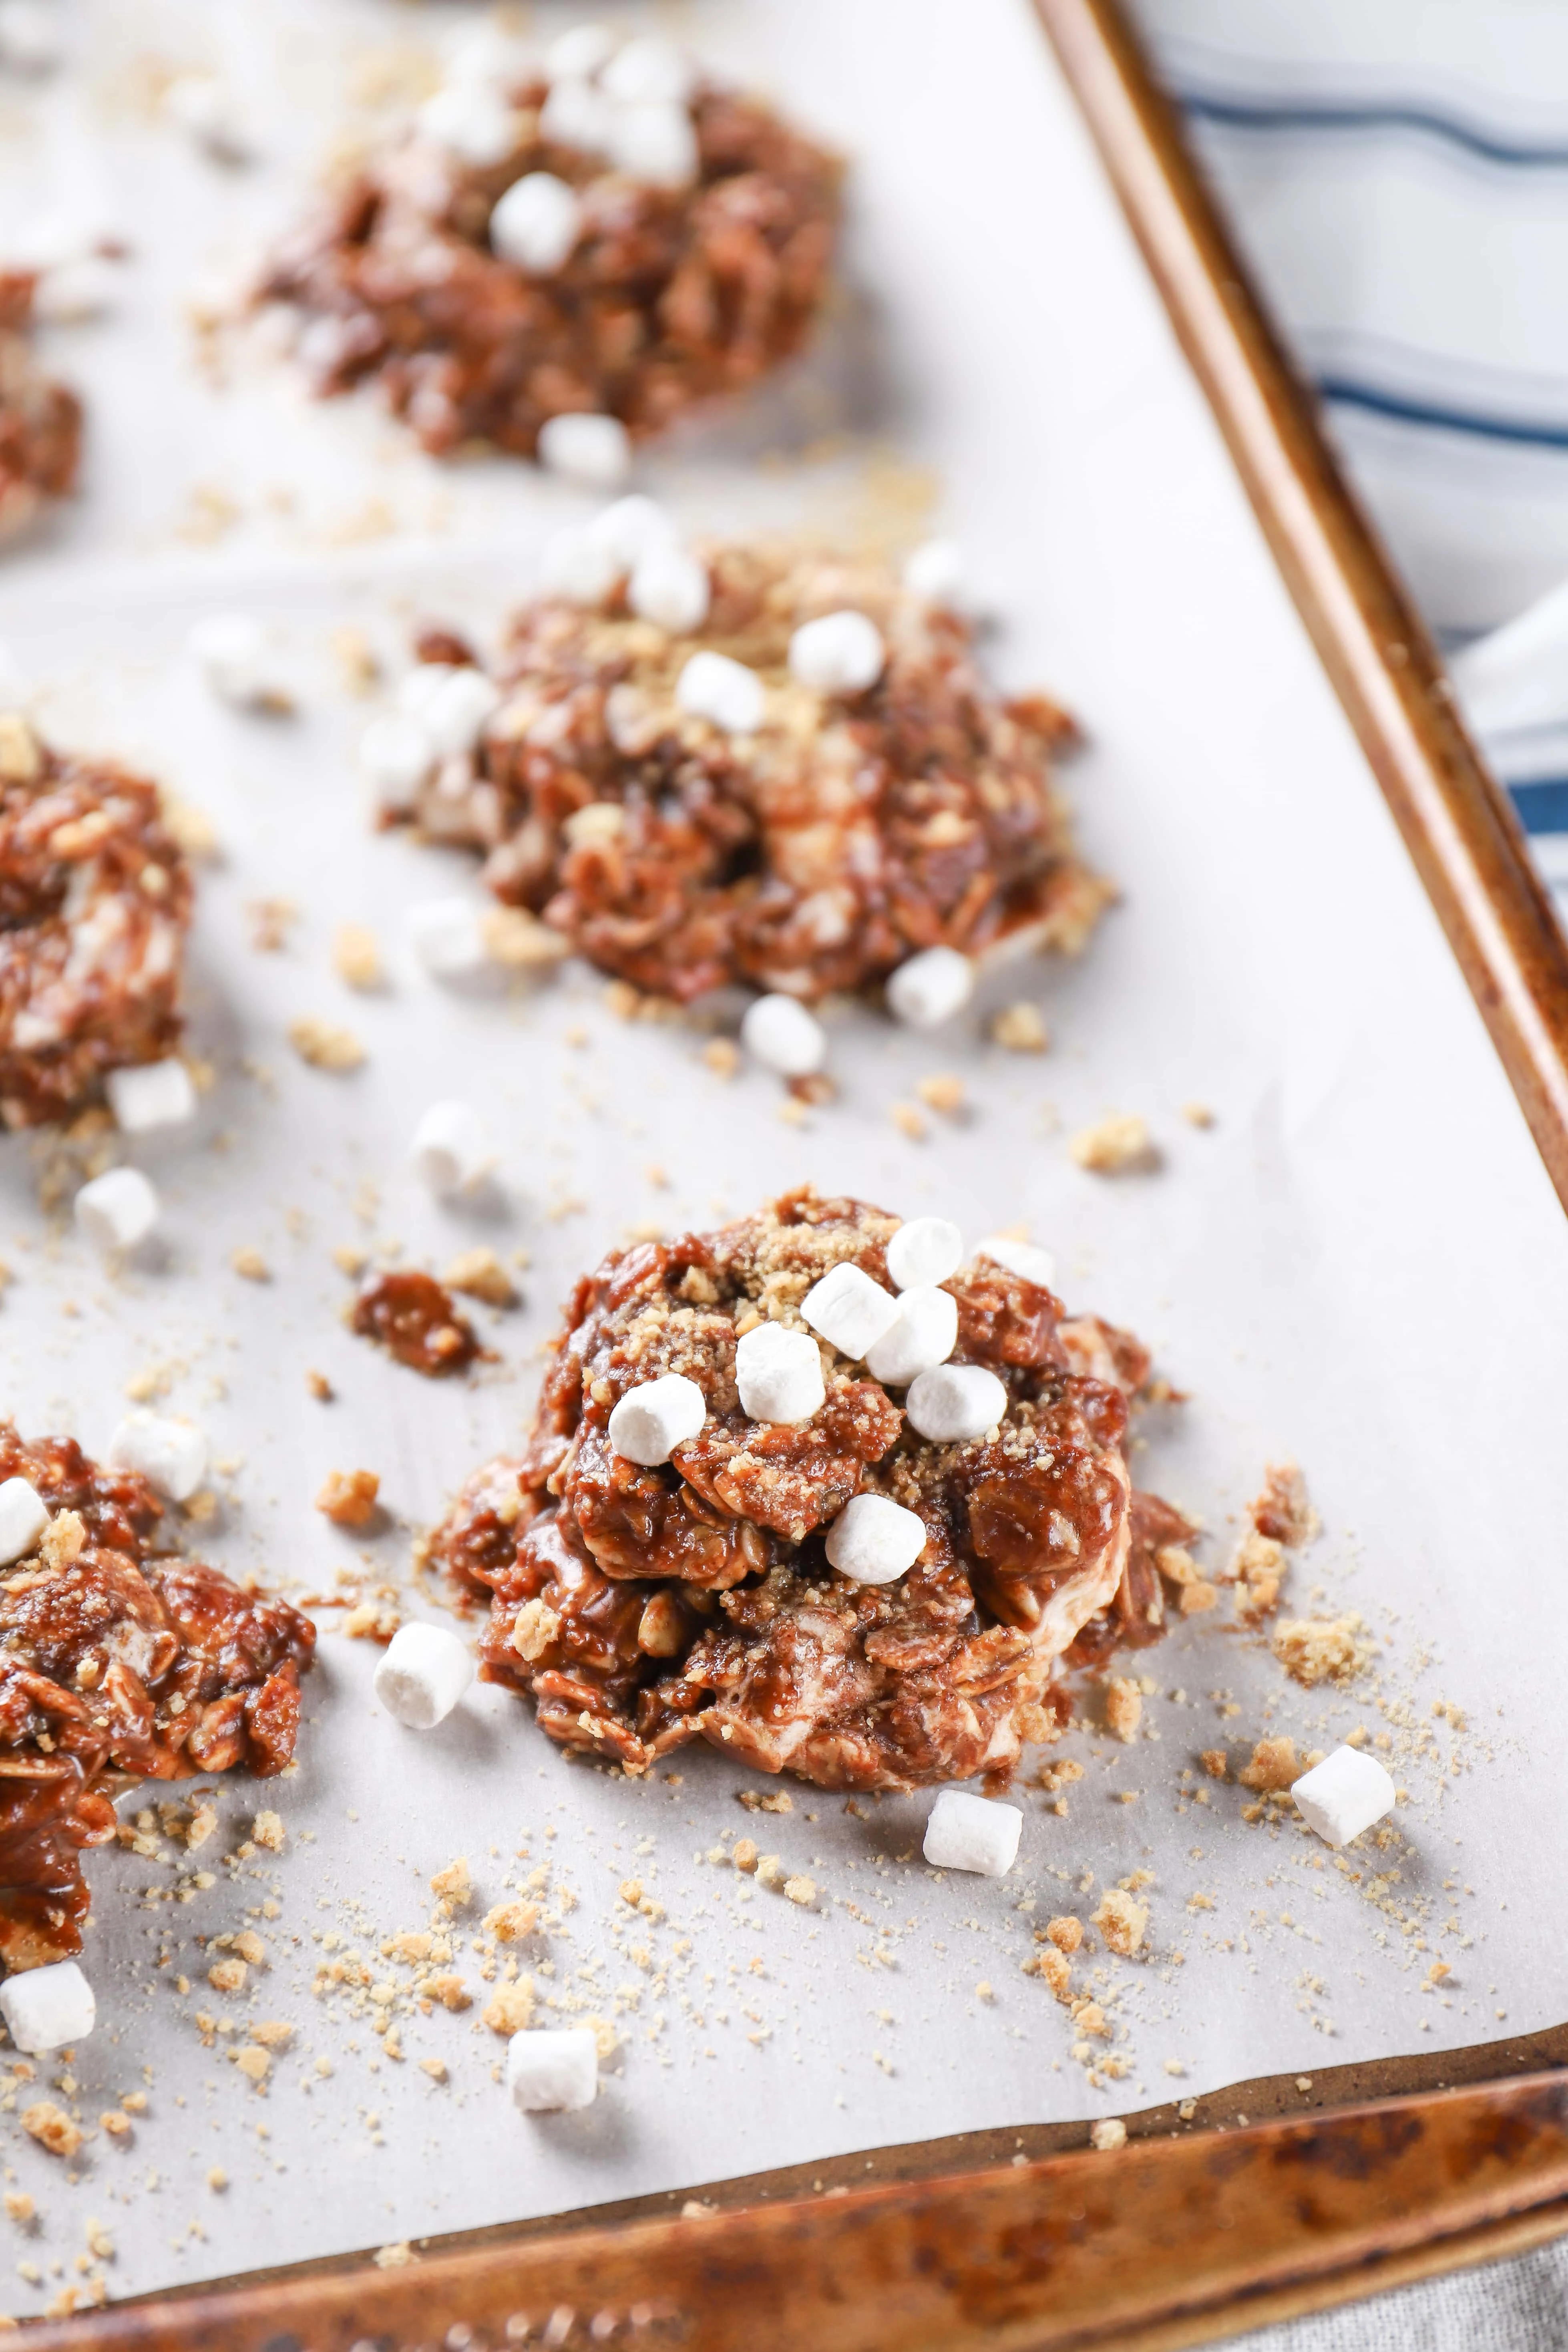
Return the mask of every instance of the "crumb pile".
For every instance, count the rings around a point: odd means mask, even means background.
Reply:
[[[26,1479],[51,1514],[37,1551],[0,1579],[0,1957],[14,1970],[78,1952],[89,1902],[79,1853],[116,1834],[111,1796],[131,1780],[219,1772],[239,1764],[263,1778],[281,1771],[292,1756],[300,1716],[299,1675],[314,1654],[315,1628],[289,1603],[244,1591],[210,1567],[154,1548],[163,1505],[141,1475],[100,1468],[68,1438],[24,1443],[10,1424],[0,1424],[0,1480]]]
[[[116,766],[58,752],[42,743],[21,717],[0,713],[0,1117],[13,1129],[59,1121],[101,1104],[107,1074],[119,1068],[163,1060],[175,1053],[182,1034],[183,951],[194,896],[189,866],[161,815],[156,786]]]
[[[695,634],[678,635],[630,612],[623,581],[592,606],[549,595],[519,614],[496,671],[505,698],[475,751],[434,767],[409,812],[427,837],[483,851],[485,880],[503,901],[538,914],[595,966],[650,994],[686,1002],[726,981],[806,998],[876,986],[914,953],[940,945],[976,957],[1006,942],[1079,952],[1111,892],[1074,856],[1068,812],[1052,774],[1052,753],[1074,738],[1072,721],[1042,696],[1001,699],[981,676],[966,620],[906,589],[884,564],[761,541],[698,550],[710,588],[706,618]],[[791,674],[791,637],[805,623],[848,610],[874,623],[886,652],[879,677],[859,691],[816,691]],[[700,651],[741,663],[756,677],[763,716],[752,730],[734,734],[680,706],[681,673]],[[445,634],[426,654],[449,660],[464,649]]]
[[[701,82],[680,105],[690,120],[689,170],[673,185],[611,166],[584,125],[569,122],[542,77],[512,87],[493,156],[468,162],[427,124],[358,169],[277,256],[259,299],[293,304],[309,317],[300,352],[320,392],[331,395],[373,377],[428,450],[441,454],[476,441],[531,457],[543,425],[557,415],[588,413],[616,417],[636,438],[656,434],[698,404],[747,387],[802,346],[825,303],[839,207],[840,163],[757,100]],[[499,201],[521,181],[547,173],[576,209],[572,244],[548,268],[520,267],[490,226]]]
[[[919,1436],[887,1387],[819,1339],[826,1401],[802,1425],[752,1421],[741,1407],[735,1373],[737,1339],[767,1320],[802,1331],[801,1300],[831,1267],[854,1266],[879,1282],[900,1220],[862,1203],[801,1190],[721,1230],[614,1253],[572,1299],[525,1455],[481,1469],[430,1542],[431,1557],[492,1601],[480,1652],[485,1675],[533,1695],[542,1727],[566,1747],[601,1753],[638,1772],[668,1749],[700,1736],[744,1763],[841,1789],[901,1789],[1011,1769],[1026,1740],[1055,1738],[1067,1701],[1054,1687],[1059,1664],[1098,1660],[1120,1639],[1152,1640],[1164,1620],[1155,1549],[1192,1527],[1168,1506],[1132,1496],[1123,1452],[1130,1402],[1145,1381],[1150,1360],[1139,1342],[1092,1317],[1070,1318],[1051,1292],[988,1260],[971,1264],[945,1286],[958,1305],[957,1363],[989,1368],[1007,1395],[1002,1423],[976,1441],[939,1445]],[[882,1495],[924,1520],[925,1548],[896,1584],[858,1585],[827,1566],[824,1538],[851,1497]],[[645,1470],[610,1448],[608,1417],[629,1390],[670,1372],[696,1382],[708,1403],[705,1425],[661,1469]]]
[[[68,496],[75,485],[80,456],[82,413],[77,395],[42,373],[29,341],[37,278],[31,271],[0,271],[0,539],[11,537],[30,526],[47,502]]]

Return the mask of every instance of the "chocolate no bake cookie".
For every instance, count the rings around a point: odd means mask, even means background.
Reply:
[[[637,567],[616,568],[615,531],[584,542],[589,565],[605,546],[605,578],[546,596],[518,614],[486,696],[463,646],[447,634],[424,640],[404,714],[379,725],[387,770],[403,755],[406,792],[384,788],[389,817],[411,816],[427,837],[484,853],[484,879],[502,899],[543,919],[599,968],[642,991],[685,1002],[726,981],[807,999],[879,984],[918,953],[940,947],[978,959],[1009,943],[1077,952],[1111,893],[1074,855],[1068,809],[1052,775],[1052,754],[1074,737],[1070,720],[1043,697],[999,698],[986,684],[960,613],[904,585],[888,567],[783,543],[724,544],[687,553],[659,538],[658,512],[626,518],[651,537],[656,588],[679,563],[701,609],[691,626],[665,626],[637,611]],[[805,683],[812,625],[851,626],[851,651],[866,648],[862,684]],[[722,723],[700,708],[750,695],[749,724]]]
[[[408,135],[364,163],[275,258],[259,299],[293,304],[308,318],[299,349],[320,393],[330,395],[372,377],[427,449],[440,454],[476,441],[530,457],[550,418],[583,413],[616,420],[633,439],[657,434],[695,405],[748,386],[800,347],[824,305],[839,205],[840,163],[759,101],[699,79],[664,43],[639,42],[590,71],[511,73],[458,79],[426,108]]]
[[[169,1780],[241,1766],[262,1777],[279,1773],[292,1756],[300,1717],[299,1675],[313,1657],[315,1628],[287,1602],[240,1590],[214,1569],[156,1547],[163,1504],[139,1475],[99,1467],[68,1438],[23,1442],[10,1424],[0,1423],[0,1482],[26,1481],[48,1516],[33,1550],[0,1573],[0,1956],[8,1969],[30,1968],[79,1952],[89,1899],[79,1856],[116,1834],[111,1797],[141,1778]]]
[[[195,894],[187,863],[161,818],[156,786],[114,765],[56,751],[41,742],[23,718],[0,713],[0,1118],[12,1129],[60,1121],[103,1102],[106,1077],[116,1069],[162,1061],[174,1055],[182,1033],[183,950]]]
[[[964,1439],[932,1438],[952,1406],[903,1378],[920,1350],[882,1379],[811,1327],[836,1318],[817,1287],[836,1268],[856,1310],[886,1321],[896,1217],[805,1188],[721,1230],[614,1253],[572,1298],[525,1453],[480,1470],[430,1541],[430,1557],[490,1605],[480,1652],[484,1676],[531,1695],[550,1737],[640,1771],[667,1750],[701,1736],[749,1768],[789,1771],[829,1788],[905,1789],[982,1774],[1005,1777],[1026,1741],[1055,1733],[1060,1669],[1159,1635],[1164,1605],[1154,1550],[1193,1530],[1171,1507],[1133,1494],[1124,1454],[1129,1403],[1146,1379],[1150,1360],[1138,1341],[1091,1316],[1069,1316],[1049,1289],[981,1255],[942,1281],[904,1288],[900,1306],[942,1291],[952,1341],[942,1364],[997,1418]],[[817,1363],[817,1409],[795,1423],[754,1419],[742,1406],[746,1335],[770,1324]],[[659,1466],[626,1457],[610,1425],[625,1398],[671,1378],[695,1386],[695,1429]],[[874,1517],[908,1535],[905,1568],[867,1565],[832,1534],[858,1497],[879,1498]]]
[[[66,497],[75,486],[79,461],[82,429],[82,406],[72,391],[47,377],[39,366],[30,341],[37,278],[33,271],[0,271],[0,541],[26,530],[47,502]]]

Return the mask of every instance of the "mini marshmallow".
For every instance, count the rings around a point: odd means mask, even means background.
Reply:
[[[902,579],[906,591],[921,601],[953,610],[960,608],[966,580],[966,569],[961,549],[952,538],[937,537],[927,541],[913,551],[903,566]]]
[[[616,416],[598,413],[567,412],[548,418],[538,435],[538,458],[546,468],[585,488],[605,491],[620,488],[630,474],[633,448],[625,425]]]
[[[916,1286],[901,1292],[896,1320],[866,1354],[866,1368],[874,1379],[890,1386],[906,1386],[926,1371],[945,1362],[956,1343],[958,1328],[957,1301],[950,1292],[936,1286]]]
[[[980,1438],[1003,1422],[1007,1407],[1007,1390],[996,1374],[983,1367],[943,1364],[921,1372],[910,1386],[905,1407],[909,1421],[919,1434],[936,1444],[965,1442]]]
[[[492,22],[482,24],[457,36],[445,56],[443,79],[446,83],[514,83],[525,78],[531,63],[526,46]]]
[[[617,1455],[650,1468],[668,1462],[676,1447],[698,1435],[707,1419],[707,1402],[700,1386],[684,1375],[669,1373],[626,1391],[613,1410],[608,1422],[609,1444]]]
[[[113,1467],[139,1473],[169,1499],[184,1503],[200,1488],[208,1465],[208,1443],[205,1433],[191,1424],[139,1409],[127,1415],[113,1431],[104,1458]]]
[[[625,568],[611,549],[595,537],[593,530],[568,527],[554,532],[545,545],[540,581],[546,593],[589,608],[602,604],[615,590]]]
[[[268,663],[267,633],[254,617],[244,614],[214,614],[195,624],[186,637],[186,649],[213,694],[237,708],[254,709],[278,698],[278,688]]]
[[[816,1016],[794,997],[774,992],[756,999],[747,1009],[741,1023],[740,1039],[746,1051],[767,1067],[785,1076],[807,1076],[821,1070],[826,1055],[826,1036]]]
[[[151,1233],[158,1217],[158,1198],[151,1182],[139,1169],[121,1167],[111,1170],[84,1185],[76,1195],[73,1213],[79,1230],[94,1246],[106,1253],[132,1248]]]
[[[601,71],[616,51],[616,37],[609,27],[601,23],[590,22],[574,26],[559,35],[550,45],[545,57],[545,73],[551,82],[580,79],[590,80]]]
[[[862,1493],[852,1498],[830,1527],[824,1545],[829,1564],[848,1581],[864,1585],[884,1585],[899,1580],[919,1558],[927,1542],[927,1526],[919,1515],[881,1496]]]
[[[40,5],[38,0],[0,0],[0,61],[18,72],[41,74],[50,71],[62,61],[66,50],[57,8]]]
[[[587,528],[587,538],[613,559],[620,572],[629,572],[652,552],[675,546],[678,536],[674,522],[662,506],[645,494],[632,493],[612,502],[596,516]]]
[[[922,1850],[925,1859],[938,1868],[963,1870],[997,1877],[1006,1874],[1016,1859],[1024,1817],[1018,1807],[951,1789],[942,1790],[928,1818]]]
[[[374,1670],[374,1687],[377,1700],[396,1721],[414,1730],[429,1730],[445,1720],[474,1679],[475,1663],[466,1644],[450,1630],[425,1622],[408,1622],[401,1626]]]
[[[33,1551],[48,1523],[51,1514],[32,1486],[24,1477],[13,1476],[0,1484],[0,1566],[8,1566]]]
[[[886,1260],[889,1277],[900,1291],[939,1284],[946,1280],[963,1262],[963,1247],[960,1229],[949,1220],[925,1215],[903,1223],[886,1247]]]
[[[10,1975],[0,1987],[0,2011],[15,2047],[31,2056],[82,2042],[92,2032],[96,2020],[96,2001],[90,1985],[75,1960],[64,1960]]]
[[[418,904],[409,909],[405,919],[409,949],[426,971],[434,978],[449,980],[470,976],[484,969],[489,961],[481,908],[470,898],[454,896]]]
[[[484,672],[472,665],[419,664],[404,677],[397,691],[399,707],[424,732],[438,758],[456,757],[474,751],[488,721],[500,705],[501,693]]]
[[[934,1028],[960,1010],[972,994],[975,974],[970,960],[948,946],[936,946],[918,953],[895,970],[885,985],[889,1007],[900,1021],[918,1028]]]
[[[486,1129],[477,1112],[465,1101],[446,1098],[431,1105],[422,1116],[414,1136],[410,1160],[419,1178],[437,1194],[449,1194],[469,1190],[494,1166],[496,1156]]]
[[[615,169],[627,177],[648,185],[671,188],[688,187],[697,179],[701,163],[699,144],[689,114],[682,105],[661,103],[616,106],[609,120],[606,135],[608,155]]]
[[[790,671],[799,683],[824,694],[858,693],[872,686],[884,671],[887,652],[879,631],[866,614],[853,610],[840,610],[802,625],[791,635],[788,656]]]
[[[423,727],[404,713],[387,713],[373,720],[362,735],[358,749],[359,765],[381,804],[390,809],[407,808],[429,776],[437,759],[435,749]]]
[[[711,592],[708,569],[693,556],[676,546],[651,547],[635,564],[628,588],[628,601],[636,615],[675,635],[690,634],[700,627],[709,612]]]
[[[597,2086],[597,2042],[592,2027],[558,2029],[527,2029],[513,2035],[508,2043],[506,2076],[508,2094],[521,2113],[537,2113],[582,2108],[593,2103]]]
[[[599,77],[602,89],[616,102],[629,106],[661,103],[682,105],[690,98],[696,79],[690,61],[676,45],[658,35],[649,35],[632,39],[604,64]]]
[[[1055,1262],[1050,1253],[1037,1245],[1004,1236],[991,1236],[976,1245],[975,1257],[992,1261],[1026,1281],[1044,1288],[1051,1288],[1055,1279]]]
[[[121,1067],[108,1072],[105,1083],[111,1111],[120,1129],[126,1133],[137,1133],[187,1121],[194,1117],[196,1107],[195,1090],[185,1065],[175,1056],[159,1062]]]
[[[215,78],[201,73],[178,76],[166,89],[162,101],[164,113],[195,144],[215,160],[231,163],[244,161],[249,151],[242,110],[230,92]]]
[[[553,82],[539,117],[540,134],[548,141],[591,154],[603,154],[609,140],[615,110],[588,79],[564,77]]]
[[[811,1419],[823,1404],[826,1393],[818,1346],[808,1333],[765,1322],[742,1334],[736,1346],[735,1378],[742,1409],[752,1420],[796,1426]]]
[[[542,171],[526,173],[503,193],[491,211],[489,232],[491,249],[499,257],[529,273],[548,276],[560,270],[576,246],[583,224],[583,203],[574,188],[552,173]]]
[[[518,117],[500,90],[481,81],[461,81],[441,89],[420,107],[416,121],[422,136],[464,163],[481,168],[500,163],[511,152],[517,142]]]
[[[676,704],[685,713],[706,719],[727,733],[751,734],[762,724],[765,705],[765,690],[758,673],[729,656],[708,649],[693,655],[683,667],[676,688]]]
[[[835,1266],[808,1291],[800,1308],[805,1320],[843,1355],[852,1360],[861,1359],[886,1334],[899,1315],[898,1299],[854,1264],[844,1262]]]
[[[1310,1827],[1333,1847],[1343,1847],[1394,1809],[1396,1800],[1395,1785],[1379,1760],[1362,1750],[1342,1745],[1291,1785],[1290,1794]]]

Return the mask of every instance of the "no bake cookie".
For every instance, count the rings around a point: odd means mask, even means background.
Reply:
[[[1118,1642],[1155,1639],[1164,1620],[1155,1549],[1194,1530],[1170,1506],[1133,1494],[1124,1453],[1130,1403],[1146,1379],[1150,1359],[1139,1342],[1092,1316],[1069,1316],[1052,1290],[986,1255],[895,1291],[899,1220],[864,1203],[800,1190],[733,1225],[614,1253],[572,1297],[525,1451],[478,1472],[429,1543],[430,1558],[490,1606],[480,1648],[483,1675],[530,1695],[550,1737],[641,1772],[660,1754],[700,1736],[752,1769],[789,1770],[827,1788],[901,1789],[1010,1770],[1026,1740],[1055,1736],[1062,1665],[1100,1661]],[[790,1423],[759,1415],[811,1402],[758,1376],[793,1356],[815,1359],[816,1407]],[[686,1429],[661,1464],[646,1458],[667,1403]]]

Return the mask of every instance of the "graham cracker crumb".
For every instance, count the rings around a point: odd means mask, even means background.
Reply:
[[[1090,2127],[1089,2137],[1091,2147],[1099,2151],[1107,2152],[1121,2148],[1126,2145],[1127,2137],[1125,2124],[1120,2118],[1106,2118],[1096,2121]]]
[[[459,1254],[449,1264],[443,1278],[448,1288],[477,1298],[500,1308],[514,1306],[518,1295],[510,1276],[492,1248],[479,1245]]]
[[[443,2083],[447,2082],[448,2070],[445,2062],[439,2058],[428,2057],[417,2062],[420,2070],[435,2082]]]
[[[1201,1577],[1181,1586],[1178,1595],[1178,1611],[1183,1617],[1208,1612],[1215,1606],[1218,1597],[1217,1588],[1210,1581]]]
[[[207,2171],[206,2181],[208,2188],[215,2192],[220,2192],[227,2189],[229,2177],[221,2166],[214,2166]]]
[[[1293,1679],[1308,1689],[1326,1680],[1342,1684],[1352,1679],[1363,1664],[1366,1652],[1358,1639],[1361,1619],[1352,1615],[1338,1620],[1316,1619],[1289,1621],[1277,1627],[1271,1644],[1275,1656]]]
[[[468,1859],[460,1856],[434,1874],[430,1881],[431,1891],[445,1903],[459,1908],[472,1899],[472,1887]]]
[[[531,1976],[521,1976],[513,1983],[500,1987],[487,2002],[481,2013],[484,2024],[493,2032],[505,2038],[527,2028],[532,2020],[536,2004],[533,1980]]]
[[[495,1906],[487,1914],[482,1924],[484,1931],[493,1936],[499,1943],[506,1944],[524,1939],[537,1930],[540,1906],[533,1903],[513,1900]]]
[[[258,1283],[265,1283],[270,1280],[270,1272],[266,1261],[259,1250],[250,1246],[241,1246],[235,1249],[231,1255],[231,1265],[234,1271],[243,1278]]]
[[[894,1125],[910,1139],[919,1141],[924,1139],[927,1132],[926,1124],[920,1111],[912,1105],[900,1101],[890,1105],[889,1116]]]
[[[815,1881],[807,1875],[797,1874],[788,1877],[784,1883],[784,1893],[789,1901],[802,1906],[809,1906],[815,1902],[817,1891]]]
[[[235,1994],[243,1989],[247,1979],[247,1970],[246,1961],[237,1958],[226,1957],[212,1964],[207,1970],[207,1980],[218,1991]]]
[[[1078,1951],[1082,1943],[1083,1930],[1081,1921],[1074,1915],[1059,1915],[1047,1921],[1045,1932],[1050,1943],[1063,1953],[1069,1955]]]
[[[1091,1172],[1110,1175],[1152,1171],[1160,1162],[1145,1119],[1135,1115],[1111,1113],[1070,1139],[1069,1153],[1078,1165]]]
[[[5,2210],[8,2218],[16,2222],[24,2223],[33,2220],[36,2210],[35,2201],[30,2194],[23,2191],[6,2190],[4,2196]]]
[[[1289,1736],[1263,1738],[1256,1743],[1251,1759],[1236,1776],[1242,1784],[1255,1790],[1266,1792],[1288,1790],[1300,1775],[1302,1768],[1298,1759],[1293,1738]]]
[[[258,1845],[274,1853],[282,1851],[285,1840],[285,1826],[280,1816],[273,1811],[261,1811],[254,1819],[251,1832],[252,1841]]]
[[[1321,1522],[1310,1500],[1302,1471],[1295,1462],[1266,1465],[1264,1488],[1248,1508],[1257,1533],[1294,1549],[1310,1542],[1321,1530]]]
[[[1287,1563],[1283,1547],[1277,1539],[1259,1534],[1255,1528],[1246,1535],[1234,1556],[1231,1571],[1236,1582],[1235,1608],[1238,1615],[1255,1623],[1277,1606]]]
[[[1105,1694],[1106,1726],[1117,1738],[1124,1742],[1131,1742],[1136,1738],[1142,1713],[1142,1698],[1136,1682],[1123,1677],[1113,1677],[1107,1683]]]
[[[1207,1106],[1198,1101],[1189,1101],[1182,1106],[1181,1115],[1187,1123],[1198,1129],[1207,1129],[1215,1124],[1215,1113]]]
[[[937,1074],[920,1078],[916,1083],[915,1092],[928,1108],[944,1116],[954,1117],[963,1108],[965,1092],[963,1081],[955,1076]]]
[[[1020,1001],[1002,1009],[993,1018],[988,1032],[994,1043],[1009,1051],[1019,1053],[1044,1053],[1050,1044],[1048,1029],[1037,1006],[1026,1001]]]
[[[382,2246],[376,2251],[373,2259],[377,2268],[387,2269],[408,2266],[415,2263],[416,2257],[409,2242],[400,2242]]]
[[[376,1517],[379,1486],[378,1475],[362,1469],[346,1473],[331,1471],[315,1497],[315,1508],[335,1525],[358,1528],[367,1526]]]
[[[1148,1907],[1118,1888],[1107,1888],[1091,1919],[1109,1948],[1123,1957],[1130,1957],[1138,1950],[1142,1941],[1148,1920]]]
[[[335,1392],[327,1378],[319,1371],[311,1370],[306,1372],[306,1383],[309,1393],[318,1402],[330,1402],[334,1401]]]
[[[722,1079],[731,1080],[736,1076],[741,1066],[742,1056],[738,1046],[731,1039],[720,1037],[710,1040],[701,1049],[700,1059],[710,1071]]]
[[[1228,1758],[1226,1750],[1222,1748],[1210,1748],[1201,1751],[1199,1760],[1203,1769],[1210,1778],[1223,1781],[1228,1777]]]
[[[378,941],[374,932],[364,926],[350,923],[340,925],[334,936],[331,962],[338,976],[348,986],[363,992],[380,989],[384,976]]]
[[[21,2120],[25,2131],[52,2155],[63,2158],[74,2158],[83,2143],[83,2133],[65,2111],[50,2100],[39,2100],[23,2110]]]
[[[773,1814],[787,1814],[794,1811],[793,1798],[786,1790],[757,1790],[743,1789],[736,1792],[737,1801],[745,1810],[764,1811]]]
[[[571,953],[571,944],[563,935],[524,908],[499,905],[482,913],[479,925],[486,952],[494,962],[511,971],[539,972],[558,964]]]
[[[1022,1972],[1040,1979],[1058,2000],[1066,2000],[1070,1985],[1070,1967],[1066,1955],[1053,1945],[1047,1944],[1022,1963]]]
[[[361,1066],[365,1058],[364,1047],[351,1030],[311,1016],[302,1016],[289,1024],[288,1038],[301,1059],[312,1067],[337,1074],[346,1073]]]
[[[264,2082],[270,2068],[271,2062],[267,2051],[256,2043],[248,2043],[234,2053],[233,2062],[238,2070],[257,2088]]]

